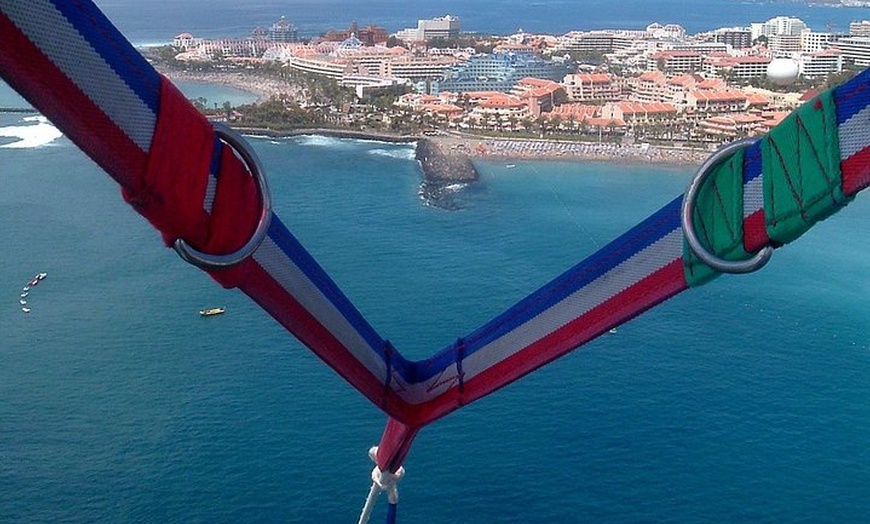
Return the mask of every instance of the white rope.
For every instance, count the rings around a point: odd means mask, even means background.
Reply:
[[[398,504],[398,496],[397,483],[403,478],[405,471],[402,466],[394,473],[387,471],[381,471],[377,465],[373,469],[371,474],[372,484],[359,518],[358,524],[367,524],[370,518],[373,508],[378,496],[382,492],[387,492],[388,500],[390,504]],[[372,447],[369,451],[369,455],[372,460],[376,462],[377,451],[378,447]]]

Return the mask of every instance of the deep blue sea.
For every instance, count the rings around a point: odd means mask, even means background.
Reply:
[[[381,435],[385,418],[240,293],[223,289],[164,247],[155,231],[122,201],[116,184],[48,124],[28,115],[0,115],[0,523],[122,523],[355,522],[370,483],[367,450]],[[870,238],[870,198],[863,197],[783,250],[758,274],[725,277],[679,296],[528,377],[425,428],[414,444],[400,488],[399,522],[410,523],[783,523],[864,523],[870,511],[870,260],[862,239]],[[277,212],[376,328],[407,356],[420,359],[478,326],[664,205],[684,190],[692,169],[588,163],[529,162],[477,164],[483,178],[457,194],[458,211],[427,206],[418,196],[421,174],[411,146],[310,137],[283,140],[251,139],[269,172]],[[348,5],[347,16],[391,6],[391,27],[451,11],[487,32],[509,22],[471,16],[504,5],[528,14],[527,3],[380,2]],[[179,17],[147,20],[153,3],[135,2],[142,16],[125,15],[134,38],[158,41]],[[215,9],[187,19],[226,30],[248,4],[213,2]],[[773,6],[708,0],[709,25],[725,3],[766,18],[778,12]],[[333,4],[253,1],[267,23],[275,6],[305,6],[310,15]],[[184,92],[217,101],[244,94],[190,84]],[[34,273],[49,274],[26,298],[31,313],[21,313],[20,291]],[[620,16],[642,19],[644,5],[670,2],[636,2]],[[0,85],[0,108],[23,102]],[[201,318],[199,308],[227,306],[224,316]],[[684,9],[655,20],[680,22],[692,9]],[[119,2],[102,2],[111,13],[124,13]],[[192,0],[177,7],[183,11],[206,4]],[[318,18],[342,26],[335,12]],[[372,521],[383,522],[383,498]],[[568,23],[548,14],[546,24]]]
[[[408,0],[371,0],[352,2],[341,0],[150,0],[97,0],[96,2],[132,42],[138,44],[165,43],[184,30],[200,37],[247,36],[255,26],[268,27],[282,16],[298,27],[301,36],[310,37],[319,35],[332,28],[345,29],[353,20],[362,25],[372,24],[381,26],[392,32],[408,27],[416,27],[418,20],[449,14],[459,17],[464,31],[500,34],[510,34],[520,29],[531,32],[560,34],[573,30],[611,29],[616,28],[641,29],[654,22],[680,24],[690,33],[709,31],[720,27],[747,26],[752,22],[763,22],[775,16],[798,16],[816,31],[832,30],[847,32],[849,22],[869,18],[868,8],[842,8],[808,5],[802,1],[780,0]]]

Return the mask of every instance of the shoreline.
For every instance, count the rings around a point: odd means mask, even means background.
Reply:
[[[307,135],[315,135],[399,143],[413,143],[425,139],[436,143],[446,156],[461,156],[488,161],[521,161],[528,160],[577,162],[582,161],[616,162],[626,164],[700,165],[711,154],[711,150],[638,144],[629,145],[621,144],[511,137],[489,137],[449,132],[432,136],[400,135],[376,131],[324,128],[308,128],[280,131],[263,128],[251,128],[239,127],[240,133],[277,138]],[[257,95],[257,104],[277,95],[297,96],[296,87],[286,83],[243,72],[195,72],[161,68],[160,72],[172,81],[177,81],[221,85],[235,88]],[[439,178],[446,178],[439,173]]]

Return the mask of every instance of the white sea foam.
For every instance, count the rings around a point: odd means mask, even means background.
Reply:
[[[368,154],[372,155],[389,157],[404,160],[415,160],[415,156],[416,154],[414,148],[408,147],[384,149],[380,148],[369,150]]]
[[[340,148],[347,147],[351,144],[339,138],[319,135],[304,135],[297,138],[297,140],[300,145],[332,148]]]
[[[22,122],[37,122],[34,124],[0,127],[0,137],[5,137],[16,138],[19,140],[0,146],[6,148],[35,148],[45,146],[49,144],[62,136],[62,133],[43,116],[30,116],[22,119]]]

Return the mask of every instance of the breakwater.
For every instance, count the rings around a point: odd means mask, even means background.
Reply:
[[[466,152],[455,149],[445,149],[436,141],[426,138],[421,138],[417,141],[416,158],[420,162],[427,179],[449,183],[470,182],[477,180],[478,174],[469,156]]]

